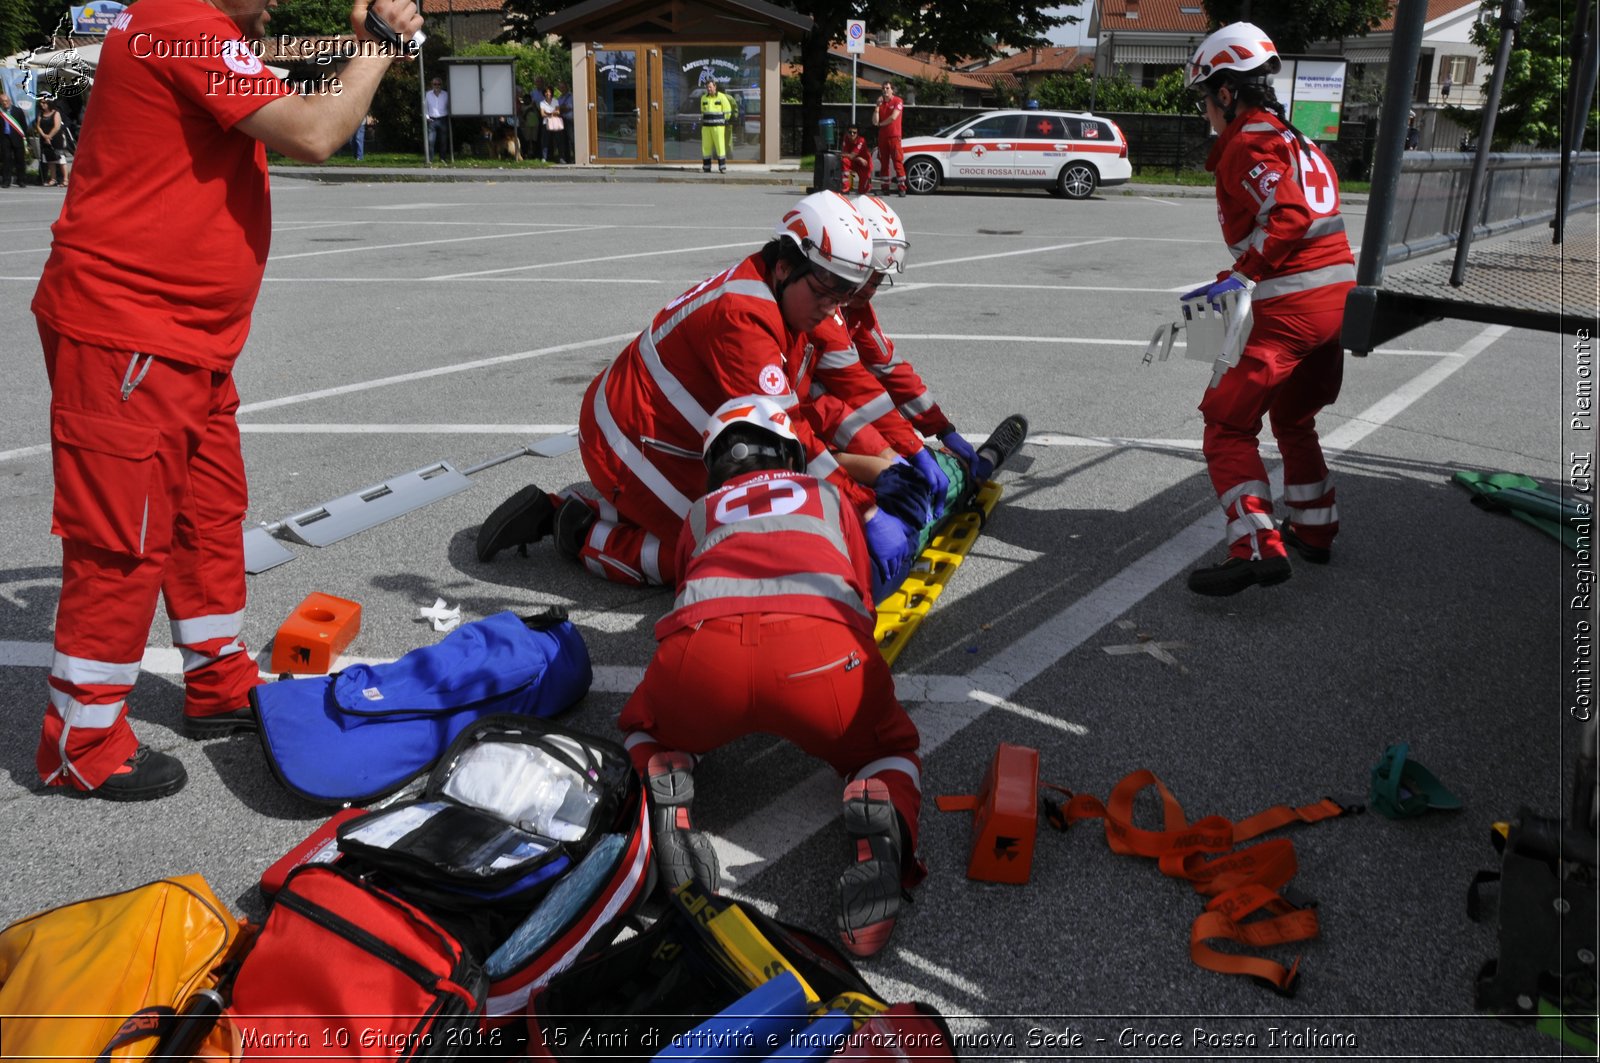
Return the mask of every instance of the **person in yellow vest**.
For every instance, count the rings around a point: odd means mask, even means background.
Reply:
[[[723,92],[715,79],[709,79],[701,100],[702,172],[711,173],[712,158],[716,159],[720,172],[726,173],[727,165],[728,124],[737,109],[732,97]]]

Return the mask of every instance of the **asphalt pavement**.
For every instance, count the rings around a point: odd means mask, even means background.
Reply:
[[[1222,556],[1220,516],[1198,446],[1208,366],[1182,358],[1141,366],[1143,346],[1185,291],[1227,264],[1211,202],[1153,186],[1071,203],[1034,192],[950,192],[895,201],[911,233],[911,268],[878,298],[885,327],[973,442],[1014,411],[1028,416],[1034,436],[999,478],[1006,492],[972,554],[896,666],[897,688],[924,734],[923,854],[932,870],[885,952],[861,968],[886,995],[930,1001],[954,1019],[966,1058],[1529,1058],[1556,1055],[1558,1042],[1474,1011],[1473,977],[1496,950],[1495,928],[1467,921],[1464,899],[1472,874],[1496,863],[1489,827],[1525,806],[1552,815],[1564,810],[1575,732],[1564,711],[1562,547],[1522,523],[1476,509],[1448,477],[1457,469],[1523,472],[1555,486],[1565,477],[1562,337],[1457,321],[1433,323],[1345,365],[1344,394],[1320,420],[1337,480],[1343,529],[1330,566],[1297,565],[1290,583],[1221,600],[1191,596],[1183,573]],[[462,468],[573,427],[584,387],[663,304],[757,248],[798,192],[792,182],[595,180],[565,169],[550,179],[398,184],[275,174],[275,238],[252,332],[236,371],[253,522],[271,522],[444,458]],[[0,190],[0,534],[9,545],[0,580],[0,686],[12,723],[0,737],[0,846],[11,885],[0,897],[0,920],[178,873],[200,872],[239,915],[261,916],[258,875],[330,814],[283,791],[251,736],[199,743],[180,737],[181,671],[159,610],[130,714],[141,739],[184,760],[189,787],[163,802],[122,806],[42,790],[32,767],[58,586],[59,545],[49,534],[48,391],[28,306],[62,197],[55,189]],[[1189,814],[1240,818],[1274,804],[1364,798],[1372,765],[1397,740],[1463,799],[1464,810],[1393,822],[1369,813],[1293,829],[1299,892],[1317,900],[1322,936],[1270,954],[1301,965],[1293,998],[1194,966],[1187,942],[1202,900],[1147,861],[1112,854],[1093,825],[1038,832],[1028,885],[993,885],[965,878],[970,816],[935,811],[933,796],[973,792],[1000,741],[1038,748],[1045,780],[1103,797],[1130,771],[1155,771]],[[580,625],[597,669],[594,691],[562,722],[606,734],[653,650],[652,628],[670,595],[603,584],[542,546],[483,565],[471,549],[478,523],[527,482],[561,489],[585,479],[577,454],[518,458],[473,475],[470,489],[321,550],[292,544],[293,561],[251,578],[245,641],[264,656],[276,626],[314,589],[362,603],[358,658],[389,659],[439,638],[417,612],[440,597],[470,618],[561,603]],[[833,926],[832,882],[847,856],[834,778],[795,750],[758,736],[708,757],[697,774],[697,820],[716,837],[731,891],[783,919],[826,932]],[[1160,824],[1146,795],[1140,822]]]

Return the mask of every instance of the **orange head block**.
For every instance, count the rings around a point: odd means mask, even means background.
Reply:
[[[360,631],[361,607],[358,603],[318,592],[312,592],[295,609],[280,627],[274,639],[271,667],[275,673],[322,674],[329,672],[336,657],[348,647]]]

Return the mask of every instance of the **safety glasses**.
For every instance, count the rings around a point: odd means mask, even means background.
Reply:
[[[805,274],[804,279],[813,296],[822,302],[840,303],[847,299],[857,290],[857,286],[824,271],[812,270]]]

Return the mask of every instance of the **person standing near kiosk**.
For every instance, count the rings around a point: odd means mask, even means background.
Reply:
[[[727,167],[728,124],[735,112],[735,104],[731,97],[722,91],[716,79],[711,77],[707,82],[701,101],[702,171],[709,174],[714,157],[721,173],[726,173]]]

